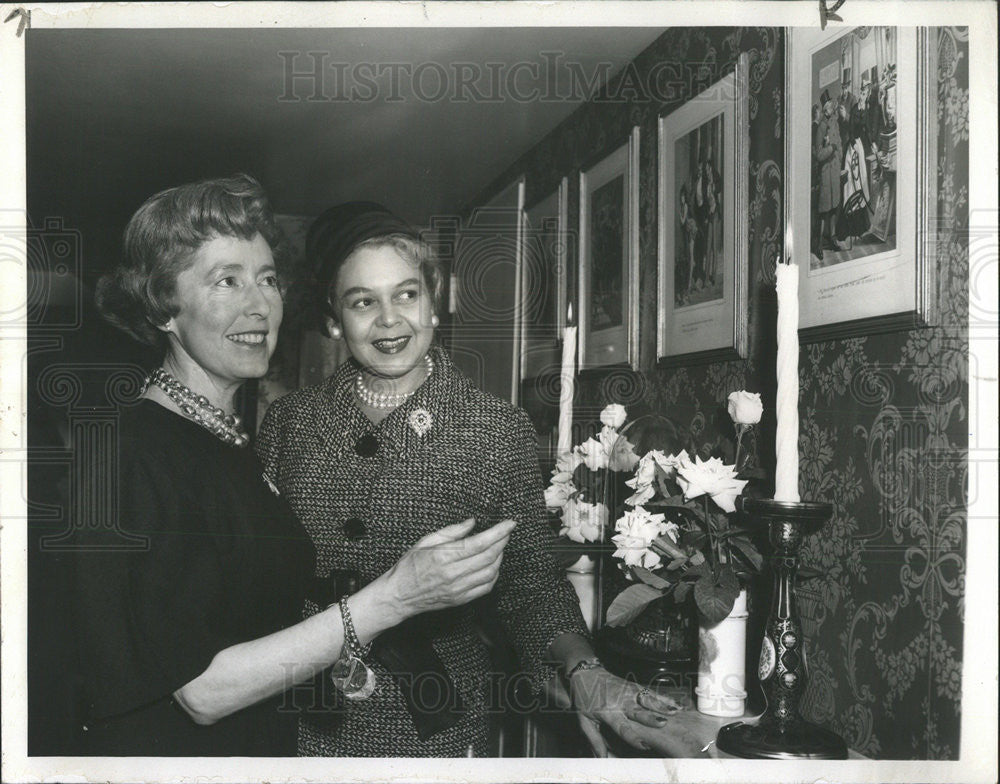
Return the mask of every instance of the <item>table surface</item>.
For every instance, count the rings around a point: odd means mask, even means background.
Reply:
[[[654,756],[657,752],[664,757],[679,758],[710,758],[733,759],[737,758],[720,750],[714,744],[719,731],[722,727],[735,722],[754,722],[761,714],[747,713],[740,717],[724,717],[712,716],[699,712],[694,705],[691,694],[683,687],[659,687],[656,692],[672,698],[685,707],[670,716],[662,728],[643,728],[642,738],[652,747],[648,752],[616,744],[623,756],[642,757]],[[858,752],[848,749],[848,759],[868,759]]]
[[[700,713],[696,708],[689,690],[682,687],[660,685],[656,690],[659,694],[670,697],[685,707],[669,716],[663,727],[653,728],[633,725],[650,748],[644,751],[630,746],[612,734],[612,730],[606,730],[604,734],[613,756],[637,758],[734,759],[735,757],[717,749],[715,742],[720,729],[727,724],[742,721],[751,722],[757,719],[759,714],[748,713],[741,717],[718,717]],[[863,760],[868,758],[848,748],[848,759]],[[555,704],[564,703],[564,708],[568,708],[564,692],[561,700],[557,698]],[[545,690],[552,689],[552,684],[546,684]],[[567,717],[572,715],[568,710],[564,713]]]
[[[709,730],[705,735],[705,741],[706,745],[710,743],[714,744],[715,738],[722,727],[735,722],[754,722],[760,714],[746,714],[742,717],[718,717],[699,714]],[[736,757],[717,749],[712,757],[731,759]],[[848,759],[868,759],[855,751],[848,749]],[[696,708],[685,708],[683,712],[697,712]]]

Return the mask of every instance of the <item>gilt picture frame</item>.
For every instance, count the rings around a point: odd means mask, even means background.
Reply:
[[[786,254],[800,266],[800,339],[808,342],[864,335],[929,325],[937,319],[935,207],[936,145],[936,52],[925,28],[870,26],[821,30],[792,28],[786,38]]]
[[[524,210],[523,217],[521,264],[519,287],[521,382],[528,382],[547,372],[558,373],[560,367],[562,331],[566,324],[568,299],[567,292],[570,245],[567,216],[569,181],[564,176],[555,190]]]
[[[657,358],[660,365],[687,364],[747,357],[748,345],[748,172],[749,168],[747,58],[744,53],[731,73],[658,121],[658,271]]]
[[[579,223],[580,239],[578,283],[579,345],[580,366],[582,370],[622,364],[638,369],[638,268],[639,154],[640,132],[637,126],[632,128],[625,143],[595,164],[580,173]]]

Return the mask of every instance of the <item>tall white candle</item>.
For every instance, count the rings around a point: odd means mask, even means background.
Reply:
[[[789,254],[789,263],[777,262],[776,283],[778,308],[777,321],[777,351],[776,444],[775,501],[798,502],[800,498],[798,488],[798,397],[799,393],[798,360],[799,351],[798,334],[799,311],[798,294],[799,270]]]
[[[563,332],[563,345],[560,384],[559,412],[557,442],[557,457],[569,452],[572,448],[572,435],[573,403],[575,380],[576,340],[577,326],[566,326]],[[569,321],[572,321],[572,305],[569,307]]]

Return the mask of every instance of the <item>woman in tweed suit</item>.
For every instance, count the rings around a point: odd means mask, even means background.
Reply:
[[[456,369],[443,349],[432,345],[442,277],[431,252],[408,225],[377,204],[356,201],[329,209],[311,227],[306,246],[332,336],[344,339],[353,357],[323,384],[294,392],[272,404],[262,425],[257,447],[267,470],[309,531],[317,548],[317,589],[305,612],[314,614],[341,591],[332,584],[352,579],[362,586],[385,572],[409,546],[443,524],[473,516],[479,529],[505,517],[516,521],[491,599],[520,656],[523,682],[537,690],[561,668],[584,732],[598,755],[608,753],[599,728],[603,721],[633,745],[644,747],[643,729],[662,726],[675,706],[608,673],[594,656],[574,591],[552,559],[532,426],[523,411],[481,391]],[[479,608],[471,604],[421,616],[380,636],[367,662],[378,683],[372,696],[323,712],[313,695],[305,695],[299,730],[299,754],[351,756],[483,756],[487,749],[487,711],[496,708],[487,695],[490,659],[474,625]]]

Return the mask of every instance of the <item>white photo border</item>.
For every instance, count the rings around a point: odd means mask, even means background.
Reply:
[[[810,782],[821,779],[849,782],[996,782],[997,731],[997,419],[997,296],[996,281],[997,191],[997,10],[994,3],[971,0],[908,2],[901,0],[850,0],[837,12],[849,24],[959,25],[968,28],[970,61],[970,145],[978,160],[969,177],[970,224],[992,243],[993,253],[974,260],[970,302],[969,497],[960,759],[953,761],[912,760],[779,762],[746,760],[568,759],[440,760],[436,759],[80,758],[27,756],[27,623],[25,422],[27,337],[13,328],[0,333],[0,561],[2,637],[2,781],[196,782],[293,781],[461,781],[772,782]],[[251,28],[347,26],[420,27],[603,26],[612,18],[616,25],[699,26],[705,23],[819,28],[817,5],[812,0],[772,3],[749,0],[675,3],[643,2],[504,4],[470,2],[405,4],[386,2],[211,4],[37,4],[30,9],[33,28]],[[0,93],[0,209],[10,219],[3,237],[23,246],[25,235],[25,101],[24,38],[16,35],[18,20],[10,4],[0,8]],[[0,311],[8,315],[25,302],[26,257],[0,266]]]

